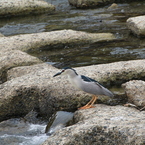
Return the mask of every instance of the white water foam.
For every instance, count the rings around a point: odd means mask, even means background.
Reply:
[[[26,137],[26,139],[21,143],[18,144],[20,145],[39,145],[43,143],[48,137],[46,134],[41,134],[41,135],[30,137]]]
[[[21,134],[9,134],[7,133],[0,136],[0,141],[2,144],[3,145],[9,145],[7,144],[12,145],[39,145],[43,143],[49,136],[45,134],[45,131],[46,125],[42,124],[43,125],[39,124],[29,124],[28,130],[20,133]]]

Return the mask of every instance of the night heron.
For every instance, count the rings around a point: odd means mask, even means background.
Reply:
[[[84,106],[78,109],[86,109],[95,107],[93,105],[97,99],[97,96],[95,95],[103,95],[111,97],[115,96],[113,94],[113,93],[106,88],[101,85],[100,83],[95,80],[85,76],[77,74],[77,72],[72,68],[68,67],[61,69],[61,72],[59,72],[52,77],[55,77],[62,74],[67,75],[71,83],[78,89],[93,95],[92,99]]]

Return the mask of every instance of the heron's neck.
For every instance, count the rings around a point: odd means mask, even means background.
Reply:
[[[72,83],[75,81],[78,76],[78,74],[77,73],[73,71],[74,72],[72,72],[68,74],[67,73],[69,81]]]
[[[68,76],[69,78],[73,78],[78,76],[78,74],[74,71],[73,71],[69,73]]]
[[[78,80],[79,81],[78,77],[79,79],[79,77],[78,73],[77,75],[75,74],[73,75],[68,75],[68,79],[71,84],[76,88],[79,89],[80,88]]]

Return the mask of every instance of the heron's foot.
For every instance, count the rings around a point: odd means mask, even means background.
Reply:
[[[86,105],[77,109],[79,110],[84,109],[95,108],[95,106],[90,105]]]
[[[95,108],[93,105],[97,99],[97,96],[93,95],[92,99],[84,106],[77,109],[81,110],[79,109],[84,109]]]

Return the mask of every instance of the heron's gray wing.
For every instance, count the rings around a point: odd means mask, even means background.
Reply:
[[[88,77],[81,75],[81,77],[84,81],[89,82],[93,82],[101,88],[104,86],[102,85],[97,81]]]
[[[81,78],[86,82],[91,82],[97,86],[95,87],[97,87],[101,88],[97,90],[96,94],[99,93],[100,95],[104,95],[112,97],[114,96],[113,93],[106,88],[98,82],[95,80],[88,77],[82,75]],[[89,93],[91,93],[95,90],[93,90]],[[86,90],[86,92],[87,92],[87,91]]]

